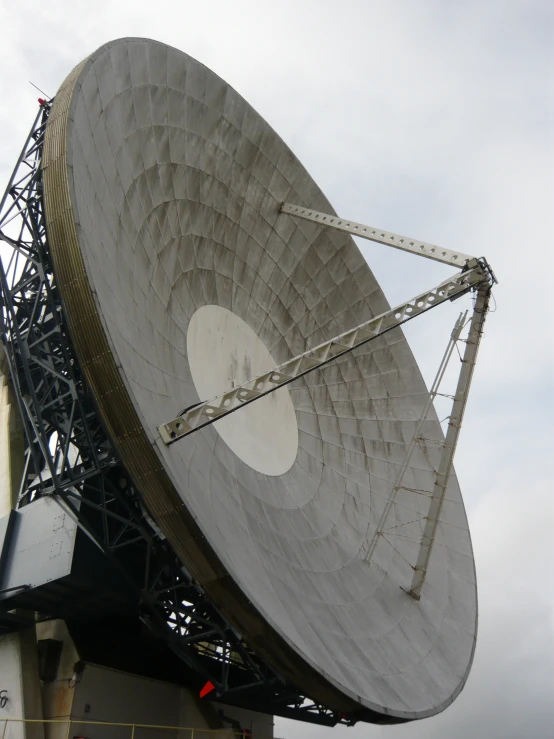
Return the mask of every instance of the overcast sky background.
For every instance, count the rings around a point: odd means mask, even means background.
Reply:
[[[461,697],[439,717],[394,728],[365,725],[332,730],[276,719],[276,735],[292,739],[360,737],[482,739],[547,738],[554,734],[554,557],[553,308],[553,89],[554,3],[550,0],[412,0],[268,1],[156,2],[28,2],[0,2],[0,184],[2,191],[36,111],[37,94],[28,79],[52,96],[70,69],[104,42],[123,36],[145,36],[171,44],[202,61],[236,88],[284,138],[316,180],[340,214],[376,226],[488,258],[501,282],[495,290],[497,310],[489,316],[456,463],[470,519],[477,565],[480,600],[480,631],[473,670]],[[361,246],[391,303],[415,294],[449,275],[449,268],[376,245]],[[432,380],[460,302],[416,320],[406,331],[427,381]]]

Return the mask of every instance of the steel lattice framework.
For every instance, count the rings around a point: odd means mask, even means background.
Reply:
[[[326,707],[312,702],[254,654],[242,638],[189,575],[151,521],[137,491],[102,426],[93,399],[82,374],[69,335],[49,253],[42,194],[41,159],[45,128],[53,101],[40,101],[41,106],[0,205],[0,238],[3,256],[0,272],[2,339],[25,433],[25,462],[17,503],[18,509],[45,495],[53,497],[120,572],[136,595],[136,607],[142,621],[155,631],[190,668],[215,686],[214,696],[221,701],[287,717],[332,726],[339,722],[350,724],[363,717],[340,715]]]

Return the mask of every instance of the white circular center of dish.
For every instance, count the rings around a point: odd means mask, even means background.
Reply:
[[[187,355],[194,385],[201,400],[208,400],[229,390],[274,368],[277,364],[262,341],[244,321],[229,310],[217,305],[207,305],[198,309],[191,318],[187,333]],[[284,387],[257,400],[214,423],[214,427],[228,447],[244,462],[256,471],[273,476],[281,475],[290,469],[296,458],[298,447],[298,428],[296,416],[288,388]]]

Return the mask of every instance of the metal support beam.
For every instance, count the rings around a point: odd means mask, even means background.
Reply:
[[[376,547],[385,530],[387,520],[403,482],[405,474],[416,446],[421,437],[422,431],[439,390],[451,357],[457,342],[464,327],[467,314],[467,311],[458,317],[436,375],[425,406],[423,412],[407,450],[402,464],[398,472],[392,492],[383,510],[365,557],[365,561],[370,562]]]
[[[281,207],[282,212],[294,217],[310,221],[372,241],[443,263],[456,266],[461,268],[473,259],[471,255],[446,249],[433,244],[407,237],[336,216],[323,213],[308,208],[284,202]]]
[[[490,285],[484,285],[478,290],[458,382],[447,432],[428,513],[426,519],[418,556],[414,569],[414,574],[409,593],[413,598],[420,600],[422,588],[425,581],[445,495],[461,428],[477,357],[479,346],[488,309],[490,293]]]
[[[183,411],[175,418],[159,426],[160,435],[166,446],[194,432],[309,373],[321,368],[333,360],[361,346],[375,338],[401,325],[447,300],[453,300],[484,282],[488,284],[488,272],[478,260],[472,260],[468,265],[468,269],[454,276],[425,292],[306,352],[291,359],[271,370],[210,400],[203,401]]]

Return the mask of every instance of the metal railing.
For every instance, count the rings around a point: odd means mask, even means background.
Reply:
[[[146,739],[153,736],[150,731],[163,732],[172,732],[182,739],[246,739],[274,739],[266,735],[240,732],[231,728],[207,729],[181,726],[99,721],[67,718],[55,719],[28,719],[0,718],[0,724],[1,730],[0,739],[9,739],[8,726],[42,725],[43,728],[68,725],[65,733],[60,732],[55,735],[64,739],[86,739],[86,731],[84,737],[79,733],[83,727],[91,727],[116,728],[129,730],[117,735],[127,739]],[[104,734],[96,734],[96,736],[104,736]],[[72,727],[75,733],[72,734]]]

